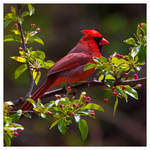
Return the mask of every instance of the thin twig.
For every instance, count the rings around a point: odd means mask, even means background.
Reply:
[[[30,86],[28,91],[25,97],[30,97],[32,93],[33,89],[35,85],[35,81],[34,81],[31,69],[29,64],[27,61],[27,66],[29,74],[30,82]],[[26,45],[24,39],[24,35],[23,31],[22,24],[19,23],[19,20],[18,23],[18,24],[21,35],[22,43],[23,48],[25,52],[27,52],[26,47]],[[22,8],[21,4],[17,4],[18,14],[19,17],[21,17],[21,12]]]

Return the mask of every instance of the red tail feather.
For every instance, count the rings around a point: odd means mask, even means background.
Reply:
[[[55,87],[56,86],[61,82],[60,78],[53,77],[53,78],[50,79],[50,78],[38,89],[35,91],[31,97],[36,103],[39,97],[40,98],[41,98],[43,94],[51,88]],[[24,102],[22,106],[19,108],[22,109],[23,111],[27,111],[31,109],[32,108],[32,104],[30,102],[26,101],[27,102]]]

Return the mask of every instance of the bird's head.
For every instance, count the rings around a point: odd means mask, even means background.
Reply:
[[[109,43],[98,31],[94,30],[81,30],[81,32],[83,35],[82,39],[84,40],[82,41],[87,41],[89,45],[90,42],[92,46],[93,43],[93,46],[95,42],[97,46],[101,53],[102,49],[102,46],[109,44]],[[95,50],[95,45],[94,48]]]

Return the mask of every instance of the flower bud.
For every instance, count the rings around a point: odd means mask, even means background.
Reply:
[[[76,114],[73,113],[70,115],[74,116]]]
[[[35,29],[37,30],[35,31],[40,32],[40,28],[39,27]]]
[[[113,92],[113,95],[116,96],[117,96],[117,92]]]
[[[14,136],[18,136],[19,135],[18,132],[14,131],[13,135],[14,133]]]
[[[72,104],[73,107],[76,107],[78,105],[76,104]]]
[[[138,84],[137,87],[140,88],[142,87],[142,84]]]
[[[61,104],[58,106],[61,108],[63,108],[63,105]]]
[[[122,90],[125,90],[126,87],[124,86],[122,86]]]
[[[126,77],[128,76],[128,73],[124,73],[123,76]]]
[[[35,27],[37,25],[35,24],[31,24],[31,27]]]
[[[112,90],[115,90],[115,87],[113,85]]]
[[[103,100],[105,104],[106,103],[108,102],[108,99],[105,99]]]
[[[91,112],[91,116],[95,116],[95,111],[93,109]]]
[[[137,74],[132,75],[134,76],[134,79],[138,79],[139,78]]]
[[[17,129],[18,133],[19,132],[23,130],[20,128]]]

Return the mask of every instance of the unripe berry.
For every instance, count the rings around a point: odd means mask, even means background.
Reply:
[[[58,106],[61,108],[63,108],[63,105],[61,104]]]
[[[117,92],[113,92],[113,95],[116,96],[117,96]]]
[[[39,27],[35,29],[37,30],[35,31],[40,32],[40,28]]]
[[[124,86],[122,86],[122,90],[125,90],[126,87]]]
[[[73,107],[76,107],[78,105],[76,104],[72,104]]]
[[[105,104],[106,103],[108,102],[108,99],[105,99],[103,100]]]
[[[18,136],[19,135],[18,132],[14,131],[13,135],[14,133],[14,136]]]
[[[138,84],[137,87],[140,88],[142,87],[142,84]]]
[[[138,75],[136,74],[132,75],[134,76],[134,79],[138,79]]]

